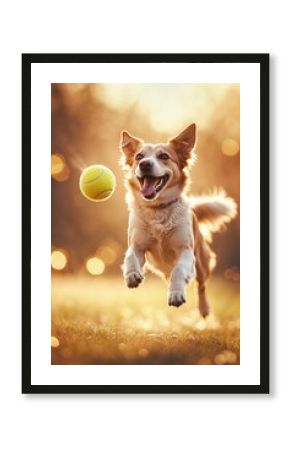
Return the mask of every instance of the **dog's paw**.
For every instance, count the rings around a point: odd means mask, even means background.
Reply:
[[[205,318],[208,316],[210,311],[209,310],[209,306],[207,302],[203,302],[199,304],[199,310],[202,317]]]
[[[132,272],[125,275],[125,277],[126,283],[129,288],[134,288],[138,287],[141,282],[143,281],[144,277],[138,272]]]
[[[179,307],[180,306],[184,303],[185,303],[185,299],[184,294],[182,291],[173,291],[169,293],[168,300],[168,305],[171,306]]]

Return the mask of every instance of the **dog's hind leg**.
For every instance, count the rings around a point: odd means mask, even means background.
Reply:
[[[204,280],[202,280],[202,281],[197,278],[198,284],[198,292],[199,310],[201,315],[205,318],[209,313],[209,305],[207,299],[206,292],[206,288]]]
[[[196,253],[196,270],[197,274],[196,278],[198,285],[198,302],[200,314],[205,318],[209,313],[209,306],[206,293],[206,281],[209,276],[210,272],[210,268],[211,254],[209,249],[204,242],[200,242],[200,244]]]

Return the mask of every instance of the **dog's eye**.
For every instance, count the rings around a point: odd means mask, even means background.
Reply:
[[[144,156],[140,153],[138,153],[135,157],[136,160],[141,160],[143,157]]]
[[[159,159],[166,160],[170,159],[169,158],[169,156],[165,153],[163,153],[159,155]]]

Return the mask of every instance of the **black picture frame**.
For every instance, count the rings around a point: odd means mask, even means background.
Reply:
[[[22,61],[22,393],[36,393],[117,394],[248,394],[269,393],[269,58],[269,54],[22,54]],[[260,286],[260,384],[256,385],[113,385],[32,385],[31,380],[31,66],[35,63],[143,63],[255,63],[260,65],[260,150],[260,183],[260,261],[261,265]]]

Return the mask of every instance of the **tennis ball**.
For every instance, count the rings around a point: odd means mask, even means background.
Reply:
[[[96,202],[103,201],[109,198],[113,193],[115,189],[116,183],[115,175],[113,173],[110,169],[102,165],[93,165],[86,168],[81,174],[79,183],[80,189],[83,195],[88,199]]]

